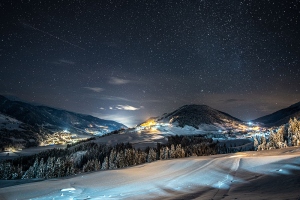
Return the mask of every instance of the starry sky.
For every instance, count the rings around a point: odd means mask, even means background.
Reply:
[[[250,120],[270,113],[300,101],[300,0],[163,0],[63,0],[59,1],[53,0],[9,0],[0,2],[0,94],[21,99],[31,103],[59,108],[117,121],[129,126],[135,125],[152,116],[159,116],[166,112],[170,112],[185,104],[205,104],[244,120]]]

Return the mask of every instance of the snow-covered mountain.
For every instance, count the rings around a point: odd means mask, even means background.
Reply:
[[[0,112],[4,119],[13,119],[18,121],[22,123],[35,128],[42,129],[47,132],[53,132],[67,130],[73,133],[77,133],[84,134],[88,133],[97,134],[102,134],[106,133],[123,128],[126,128],[126,126],[120,123],[113,121],[101,119],[89,115],[85,115],[63,110],[52,108],[45,106],[39,106],[33,105],[19,101],[12,101],[5,97],[0,95]]]
[[[225,123],[230,121],[233,122],[238,122],[242,121],[238,119],[233,117],[228,114],[214,109],[206,105],[185,105],[174,111],[168,114],[166,114],[159,119],[158,118],[159,121],[168,122],[172,124],[175,124],[181,127],[183,127],[186,125],[191,126],[197,128],[202,124],[216,124],[216,123],[220,124]]]
[[[226,113],[217,110],[210,107],[206,105],[196,105],[185,105],[174,111],[170,113],[164,113],[161,117],[151,118],[137,127],[146,127],[157,126],[158,128],[163,127],[168,130],[173,129],[176,133],[182,129],[183,132],[187,133],[188,131],[197,133],[202,131],[221,131],[230,130],[234,129],[241,130],[245,128],[245,124],[240,120]]]
[[[292,105],[286,108],[280,110],[268,115],[252,120],[255,122],[263,123],[266,126],[270,126],[268,127],[275,126],[279,126],[283,124],[288,123],[289,119],[296,117],[296,118],[300,118],[300,102],[297,103]]]

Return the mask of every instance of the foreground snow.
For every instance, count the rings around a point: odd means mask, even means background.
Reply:
[[[299,179],[300,173],[300,152],[299,148],[289,148],[274,151],[254,152],[246,152],[233,154],[202,157],[195,157],[154,162],[149,164],[118,170],[103,171],[86,174],[81,174],[70,178],[54,179],[2,188],[0,190],[0,199],[143,199],[196,199],[287,199],[298,199],[300,196],[300,183]]]

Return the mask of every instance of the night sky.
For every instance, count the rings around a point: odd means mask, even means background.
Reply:
[[[158,116],[166,112],[170,112],[185,104],[205,104],[244,120],[250,120],[270,113],[300,101],[300,0],[242,0],[185,0],[177,1],[129,0],[107,1],[103,0],[69,1],[6,0],[0,2],[0,94],[19,98],[29,102],[68,110],[113,120],[132,126],[152,116]]]

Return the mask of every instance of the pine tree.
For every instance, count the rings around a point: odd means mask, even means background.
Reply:
[[[255,150],[257,150],[259,145],[259,143],[257,137],[255,137],[253,138],[254,142],[254,146]],[[225,143],[224,145],[226,146]],[[226,151],[226,153],[227,153],[227,152]]]
[[[299,122],[296,118],[292,119],[294,120],[290,119],[289,124],[288,133],[289,145],[292,146],[299,146],[300,144],[300,120]]]
[[[170,158],[175,158],[175,149],[174,144],[171,145],[170,154]]]
[[[36,178],[38,173],[39,163],[38,157],[37,156],[33,165],[33,169],[34,175],[33,174],[34,178]]]
[[[36,177],[39,178],[45,178],[45,167],[44,160],[45,159],[41,158],[40,163],[38,167],[37,173]]]
[[[62,177],[64,174],[63,167],[63,163],[61,159],[60,158],[59,156],[54,164],[54,169],[53,173],[54,172],[53,176],[56,178],[57,177]]]
[[[104,159],[104,160],[102,164],[101,170],[108,170],[109,168],[109,163],[107,155]]]
[[[152,162],[156,160],[156,153],[154,149],[150,148],[149,151],[147,158],[147,162]]]
[[[54,159],[53,157],[49,157],[45,166],[45,171],[44,169],[45,173],[45,177],[48,178],[53,178],[54,176],[54,165],[53,161],[54,163]]]
[[[94,171],[97,171],[101,169],[101,164],[99,160],[97,158],[94,162]]]
[[[109,169],[116,169],[117,168],[116,159],[116,150],[114,149],[112,149],[111,153],[110,151],[109,164]]]
[[[2,167],[3,168],[2,179],[8,180],[11,179],[13,171],[12,168],[13,167],[10,162],[5,162]]]
[[[117,157],[116,160],[118,168],[124,168],[125,167],[125,163],[124,154],[122,150],[121,151],[117,153]]]
[[[34,178],[34,167],[33,166],[29,166],[31,167],[26,171],[22,177],[22,179],[30,179]]]

